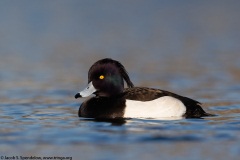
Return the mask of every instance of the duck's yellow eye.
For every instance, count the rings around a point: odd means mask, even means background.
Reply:
[[[104,80],[104,76],[102,75],[98,78],[102,80],[103,78]]]

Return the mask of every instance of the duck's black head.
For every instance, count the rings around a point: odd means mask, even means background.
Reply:
[[[103,97],[109,97],[118,95],[122,93],[124,88],[124,79],[129,87],[133,87],[134,86],[129,77],[123,65],[119,62],[118,61],[107,58],[98,61],[93,64],[89,70],[88,75],[88,84],[87,88],[80,92],[75,95],[75,98],[84,97],[86,97],[92,94]]]

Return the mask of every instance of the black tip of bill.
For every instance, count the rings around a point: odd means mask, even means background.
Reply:
[[[82,97],[80,94],[81,93],[77,93],[75,96],[75,99]]]

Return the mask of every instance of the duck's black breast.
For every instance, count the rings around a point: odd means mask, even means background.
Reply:
[[[117,118],[121,118],[124,116],[125,104],[126,101],[125,98],[121,97],[93,97],[87,100],[88,101],[83,102],[79,109],[78,115],[80,116],[78,117],[95,118],[101,118],[108,119]]]
[[[149,88],[145,87],[136,87],[132,88],[126,88],[124,91],[124,96],[126,99],[140,101],[150,101],[161,97],[168,96],[175,98],[179,100],[184,104],[186,108],[186,112],[183,116],[187,118],[199,118],[205,116],[210,116],[212,115],[207,113],[202,109],[201,104],[201,103],[195,100],[191,99],[187,97],[184,97],[174,93],[158,89]]]

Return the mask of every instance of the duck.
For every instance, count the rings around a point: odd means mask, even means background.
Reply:
[[[202,107],[200,102],[197,101],[190,98],[186,97],[164,90],[146,87],[135,87],[130,78],[125,68],[119,61],[108,58],[104,58],[94,63],[90,68],[88,72],[88,84],[86,88],[76,94],[74,98],[90,97],[81,104],[77,116],[87,118],[105,119],[128,118],[195,118],[200,118],[213,115],[204,111]],[[124,80],[126,83],[128,87],[124,88]]]

